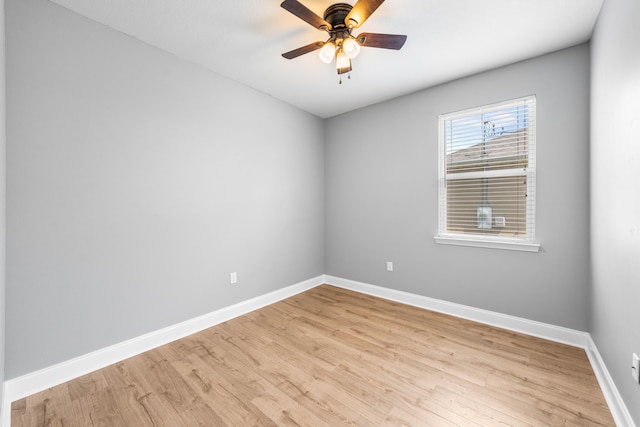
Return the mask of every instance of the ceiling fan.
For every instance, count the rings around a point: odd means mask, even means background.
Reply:
[[[352,30],[361,26],[378,7],[382,4],[385,0],[358,0],[354,6],[344,3],[337,3],[330,6],[325,10],[322,18],[296,0],[285,0],[281,3],[281,7],[318,29],[328,33],[329,39],[325,41],[318,41],[287,52],[281,55],[287,59],[292,59],[310,52],[319,50],[320,59],[326,63],[331,63],[335,56],[336,62],[336,67],[338,75],[350,72],[352,68],[351,60],[359,54],[360,46],[398,50],[402,48],[408,36],[404,35],[369,33],[361,33],[357,36],[352,36]]]

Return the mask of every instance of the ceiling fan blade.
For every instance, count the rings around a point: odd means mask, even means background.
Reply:
[[[407,38],[408,37],[405,35],[383,34],[373,33],[362,33],[356,37],[361,46],[368,47],[391,49],[398,50],[402,48]]]
[[[307,45],[282,54],[283,57],[287,59],[293,59],[297,57],[316,50],[320,49],[324,44],[324,42],[319,41]]]
[[[318,29],[327,31],[331,29],[331,25],[322,18],[309,9],[305,6],[296,0],[285,0],[281,3],[281,7]]]
[[[353,7],[345,19],[345,24],[349,27],[353,28],[357,28],[363,24],[369,17],[385,0],[359,0]]]

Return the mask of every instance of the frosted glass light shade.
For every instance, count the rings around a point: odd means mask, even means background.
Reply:
[[[349,59],[355,58],[360,52],[360,45],[353,37],[349,37],[343,41],[342,45],[342,49]]]
[[[349,68],[350,66],[350,60],[349,58],[343,50],[340,50],[337,55],[337,57],[336,62],[337,60],[336,66],[338,69],[342,69]]]
[[[335,46],[332,42],[328,42],[324,44],[324,45],[319,51],[319,56],[322,61],[327,64],[332,62],[335,55]]]

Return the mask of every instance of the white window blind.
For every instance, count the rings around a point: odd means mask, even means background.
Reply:
[[[487,106],[446,114],[440,116],[440,166],[439,237],[466,237],[483,240],[500,241],[533,242],[535,238],[535,127],[536,123],[535,108],[535,97],[531,96]]]

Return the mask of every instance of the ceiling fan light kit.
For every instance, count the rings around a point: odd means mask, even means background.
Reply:
[[[408,37],[404,35],[369,33],[363,33],[356,37],[352,36],[352,30],[361,26],[376,9],[382,4],[385,0],[358,0],[354,6],[344,3],[337,3],[330,6],[325,10],[322,18],[296,0],[286,0],[281,3],[281,7],[318,29],[329,33],[329,39],[324,42],[318,41],[282,54],[285,59],[292,59],[310,52],[317,50],[321,61],[328,64],[332,62],[335,56],[336,62],[336,68],[338,75],[349,73],[352,69],[352,59],[356,58],[360,52],[362,46],[397,50],[401,49]]]

